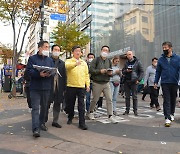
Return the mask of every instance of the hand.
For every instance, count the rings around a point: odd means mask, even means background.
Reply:
[[[86,91],[89,92],[90,90],[89,86],[88,88],[87,86]]]
[[[79,60],[76,61],[76,66],[77,66],[81,65],[81,61]]]
[[[139,81],[137,79],[136,84],[139,84]]]
[[[128,69],[125,71],[129,72],[132,72],[132,69]]]
[[[49,73],[42,71],[40,73],[41,78],[42,77],[49,77],[51,75]]]
[[[101,74],[104,74],[108,71],[106,69],[102,69],[100,70]]]
[[[154,85],[154,89],[158,89],[156,82]]]

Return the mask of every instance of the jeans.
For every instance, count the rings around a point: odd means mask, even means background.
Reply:
[[[118,86],[114,86],[113,83],[114,82],[110,82],[111,91],[112,99],[113,107],[113,111],[116,111],[116,106],[117,98],[119,90],[120,84]]]
[[[92,85],[92,83],[90,83],[90,91],[88,92],[86,92],[86,110],[88,113],[89,110],[91,97]]]
[[[76,98],[77,96],[78,98],[78,104],[79,120],[79,125],[84,125],[85,123],[85,105],[84,100],[85,92],[85,88],[68,87],[67,87],[66,92],[66,110],[68,114],[68,119],[73,119],[74,117],[74,109]]]
[[[34,131],[34,130],[39,128],[40,125],[45,123],[45,119],[47,115],[47,111],[48,101],[50,93],[50,90],[41,90],[43,91],[37,90],[32,90],[31,92],[30,90],[30,94],[32,109],[32,131]]]
[[[133,105],[133,110],[136,111],[137,111],[137,106],[138,102],[137,97],[137,84],[129,82],[125,82],[124,86],[125,90],[125,97],[126,107],[126,111],[129,111],[130,109],[130,97],[132,91]]]
[[[163,99],[163,106],[165,119],[167,119],[171,120],[171,119],[170,115],[174,115],[175,111],[176,101],[177,93],[178,85],[172,84],[162,84],[161,87],[162,85]]]

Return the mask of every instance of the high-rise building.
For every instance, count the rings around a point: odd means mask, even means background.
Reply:
[[[169,41],[173,43],[173,47],[174,51],[178,54],[180,54],[180,1],[178,0],[165,0],[167,1],[161,0],[155,0],[154,16],[155,34],[154,44],[155,46],[155,54],[158,58],[162,52],[162,50],[161,46],[164,41]]]

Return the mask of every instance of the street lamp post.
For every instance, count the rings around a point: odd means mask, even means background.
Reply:
[[[40,25],[41,23],[41,28],[40,37],[40,41],[44,40],[43,39],[44,25],[44,7],[46,0],[42,0],[42,2],[40,6],[41,16]]]

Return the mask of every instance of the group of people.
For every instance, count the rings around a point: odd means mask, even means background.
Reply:
[[[94,112],[97,106],[102,108],[102,93],[105,98],[106,102],[108,120],[112,123],[117,123],[115,116],[117,114],[116,109],[116,103],[120,85],[120,81],[123,76],[123,79],[125,94],[126,109],[123,115],[128,115],[130,111],[130,97],[132,94],[133,104],[133,111],[135,116],[138,116],[138,110],[137,88],[138,84],[142,79],[144,75],[142,64],[134,55],[132,51],[127,51],[127,61],[122,69],[120,69],[119,64],[120,58],[115,56],[111,61],[108,57],[110,50],[109,46],[102,46],[99,58],[90,52],[87,56],[87,60],[85,62],[82,58],[82,51],[80,46],[74,46],[72,49],[72,58],[68,59],[64,62],[59,59],[61,48],[57,45],[53,45],[51,49],[52,56],[49,56],[49,43],[46,41],[40,41],[38,45],[38,52],[29,58],[25,73],[29,78],[30,85],[28,83],[30,94],[28,98],[29,102],[28,104],[32,109],[32,129],[34,137],[40,137],[40,130],[47,131],[47,128],[45,124],[48,120],[48,111],[52,102],[53,104],[53,119],[52,126],[54,127],[61,128],[61,125],[58,123],[61,106],[65,100],[65,105],[64,109],[68,116],[67,124],[73,124],[74,110],[76,99],[78,103],[79,125],[79,128],[86,131],[88,128],[85,122],[85,109],[90,120],[95,120]],[[166,121],[164,125],[168,126],[173,119],[175,108],[175,103],[177,91],[177,85],[179,78],[179,56],[172,52],[172,44],[166,41],[163,45],[163,49],[164,53],[157,63],[157,58],[154,58],[151,68],[147,68],[145,80],[151,88],[152,92],[151,97],[151,106],[156,105],[156,110],[161,110],[158,102],[158,82],[161,77],[161,83],[164,99],[164,113]],[[33,65],[45,66],[57,68],[58,72],[53,74],[46,71],[39,72]],[[91,91],[93,96],[91,102]],[[84,101],[86,96],[86,106]]]

